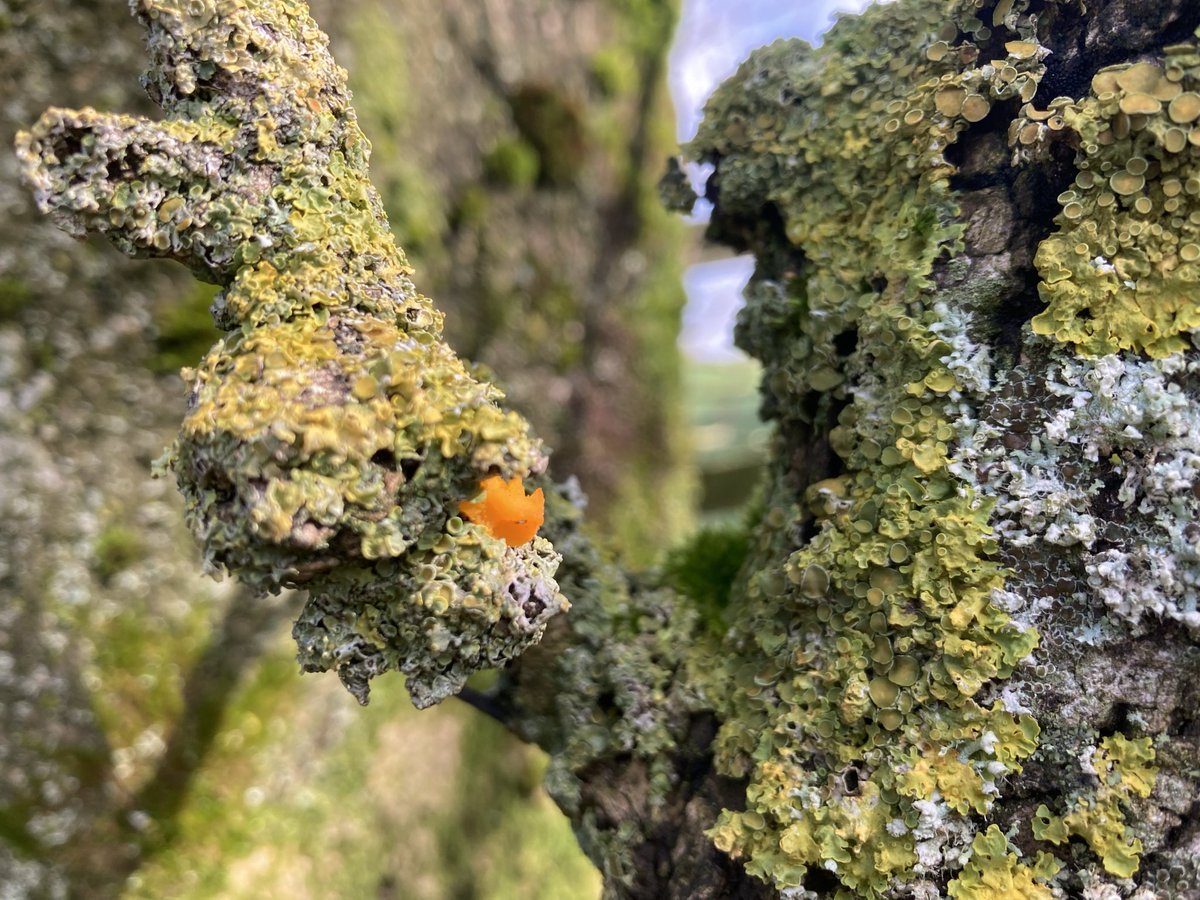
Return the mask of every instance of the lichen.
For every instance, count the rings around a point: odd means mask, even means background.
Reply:
[[[1081,837],[1100,858],[1107,872],[1121,878],[1129,878],[1137,871],[1143,846],[1124,819],[1124,811],[1135,797],[1145,798],[1150,795],[1157,773],[1154,765],[1155,753],[1150,737],[1130,739],[1120,733],[1103,739],[1084,762],[1084,770],[1092,783],[1072,799],[1069,810],[1061,815],[1055,815],[1043,804],[1038,807],[1032,823],[1034,837],[1058,845],[1066,843],[1071,837]]]
[[[1148,61],[1104,67],[1093,77],[1089,94],[1075,102],[1061,97],[1044,113],[1029,107],[1013,122],[1011,131],[1022,154],[1035,152],[1039,145],[1073,134],[1079,143],[1076,181],[1059,196],[1058,231],[1040,243],[1035,261],[1042,281],[1038,288],[1048,307],[1032,320],[1033,331],[1071,344],[1082,354],[1094,356],[1134,349],[1157,359],[1192,347],[1187,335],[1200,326],[1200,302],[1196,300],[1200,274],[1200,166],[1193,150],[1200,145],[1200,53],[1194,43],[1171,46],[1163,62]]]
[[[1200,515],[1200,497],[1192,487],[1200,472],[1200,416],[1188,390],[1200,369],[1197,361],[1178,354],[1161,360],[1125,360],[1114,354],[1097,359],[1077,358],[1067,347],[1052,349],[1041,376],[1019,369],[1000,385],[988,416],[975,422],[960,445],[959,466],[983,473],[983,488],[996,499],[995,524],[997,537],[1018,554],[1049,546],[1079,554],[1082,565],[1081,596],[1139,635],[1165,619],[1180,622],[1194,634],[1200,633],[1200,554],[1194,522]],[[1014,394],[1014,385],[1037,385],[1049,401],[1036,405]],[[1124,631],[1109,626],[1093,633],[1080,630],[1075,637],[1092,642],[1118,638]]]
[[[845,896],[870,896],[960,867],[974,832],[969,816],[989,811],[1003,783],[1037,747],[1038,723],[986,697],[984,686],[1010,675],[1038,638],[991,601],[1003,581],[988,523],[993,504],[951,467],[961,411],[979,400],[987,386],[987,359],[961,350],[972,307],[965,297],[937,296],[930,275],[963,247],[944,151],[998,100],[1033,97],[1045,58],[1022,3],[993,23],[976,18],[976,4],[897,3],[839,21],[818,50],[793,40],[757,51],[710,103],[690,158],[715,164],[719,198],[713,231],[731,242],[764,246],[736,333],[741,346],[763,360],[766,408],[788,435],[832,423],[829,442],[845,472],[811,485],[797,504],[785,461],[773,471],[742,597],[735,594],[721,667],[700,676],[724,720],[716,743],[717,765],[728,775],[749,778],[745,811],[724,811],[711,832],[718,847],[746,861],[747,870],[782,890],[802,886],[810,867],[833,873]],[[1004,60],[987,63],[977,49],[995,27],[1011,33]],[[778,211],[778,232],[762,229],[762,206]]]
[[[220,288],[213,315],[226,334],[185,378],[191,386],[188,413],[166,465],[175,472],[208,561],[262,590],[303,583],[311,599],[295,630],[306,669],[335,669],[364,703],[369,677],[393,668],[406,672],[414,702],[425,706],[457,690],[474,670],[510,660],[539,638],[548,619],[567,606],[553,578],[559,557],[545,540],[519,549],[463,526],[456,509],[489,474],[528,478],[543,471],[547,459],[523,419],[500,408],[501,392],[472,376],[441,338],[441,315],[415,289],[367,174],[369,151],[326,39],[299,3],[143,0],[134,7],[150,34],[148,88],[167,114],[163,121],[54,108],[18,140],[18,154],[40,205],[72,233],[101,232],[128,254],[174,257]]]
[[[692,652],[716,651],[714,638],[706,632],[697,605],[653,573],[634,577],[597,548],[585,533],[584,499],[572,482],[547,491],[544,533],[564,556],[557,577],[573,604],[569,617],[552,624],[545,641],[514,667],[519,686],[520,706],[514,722],[519,734],[551,753],[544,785],[571,820],[581,846],[605,876],[606,897],[634,887],[645,878],[641,844],[654,842],[657,827],[669,827],[674,804],[696,787],[674,757],[691,739],[695,716],[703,714],[706,705],[682,673]],[[613,818],[607,794],[619,780],[628,816]]]
[[[1118,803],[1059,782],[1052,761],[1095,742],[1105,722],[1071,715],[1118,716],[1129,690],[1106,691],[1104,701],[1064,708],[1063,690],[1088,690],[1083,667],[1067,676],[1060,658],[1127,641],[1179,623],[1196,635],[1199,454],[1194,417],[1195,369],[1195,302],[1194,141],[1196,47],[1166,47],[1166,59],[1102,70],[1088,99],[1034,102],[1051,51],[1038,42],[1038,19],[1080,13],[1019,2],[899,2],[838,21],[820,48],[783,41],[755,53],[713,98],[689,158],[715,166],[705,194],[716,204],[708,235],[758,257],[735,337],[764,364],[763,410],[778,428],[764,504],[741,582],[731,592],[721,667],[697,660],[695,677],[724,720],[715,748],[720,771],[749,781],[744,808],[724,811],[710,833],[717,845],[784,894],[826,890],[839,897],[927,896],[949,888],[954,896],[1053,896],[1103,877],[1085,864],[1055,876],[1060,863],[1047,853],[1026,865],[1009,840],[1025,845],[1029,811],[1001,801],[1007,784],[1069,799],[1073,826],[1034,826],[1041,836],[1089,833],[1111,860],[1133,845],[1123,823],[1100,838]],[[1062,197],[1057,232],[1042,240],[1014,218],[1037,179],[1066,171],[1063,141],[1078,147],[1076,182]],[[1012,276],[1026,244],[1034,251],[1046,311],[1033,319],[1033,336],[1017,333],[1035,302]],[[677,167],[664,179],[664,194],[685,209],[691,199]],[[1006,125],[1014,167],[1001,174],[1003,140]],[[963,153],[945,152],[975,125]],[[1117,350],[1139,351],[1152,360],[1102,355]],[[969,170],[955,185],[950,158]],[[981,174],[1012,184],[977,186]],[[1003,822],[982,833],[981,815]],[[1044,629],[1051,646],[1035,650]]]
[[[1048,854],[1039,852],[1033,867],[1019,862],[1019,854],[1012,852],[1003,832],[994,823],[983,833],[976,835],[971,846],[971,858],[956,878],[948,884],[947,893],[956,900],[1050,900],[1055,896],[1046,883],[1061,869],[1061,864]]]

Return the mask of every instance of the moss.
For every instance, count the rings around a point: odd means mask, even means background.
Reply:
[[[578,176],[585,157],[587,145],[582,112],[577,103],[571,99],[563,96],[552,86],[542,84],[528,83],[518,87],[508,98],[514,123],[523,138],[536,152],[539,164],[540,182],[547,187],[566,187],[572,185]]]
[[[606,0],[607,4],[617,12],[625,23],[628,45],[636,55],[647,57],[659,56],[669,41],[676,18],[679,5],[678,0]]]
[[[528,897],[545,898],[599,896],[600,876],[581,854],[566,819],[542,791],[541,784],[548,764],[544,752],[516,743],[501,725],[478,715],[466,723],[462,740],[461,776],[457,782],[457,814],[445,815],[438,827],[441,857],[445,860],[449,895],[504,900]],[[486,814],[480,816],[479,799],[482,795],[490,798]]]
[[[1033,820],[1033,837],[1058,845],[1064,844],[1072,837],[1082,838],[1101,859],[1106,871],[1120,878],[1130,878],[1137,871],[1143,846],[1125,820],[1123,810],[1130,807],[1135,797],[1145,798],[1150,795],[1157,773],[1154,764],[1155,753],[1150,737],[1130,739],[1119,733],[1102,739],[1092,755],[1088,767],[1093,783],[1072,800],[1068,812],[1055,816],[1044,804],[1039,806]]]
[[[161,303],[161,311],[155,318],[156,334],[154,340],[154,352],[147,363],[151,370],[162,373],[176,373],[183,367],[194,366],[208,352],[221,336],[221,331],[214,325],[210,310],[217,293],[217,287],[198,283],[186,297]]]
[[[685,545],[670,552],[664,564],[664,581],[698,607],[702,619],[710,630],[718,633],[724,626],[724,615],[735,582],[749,552],[749,537],[744,525],[724,525],[703,528]]]
[[[140,788],[153,773],[159,760],[156,749],[167,736],[164,724],[173,721],[182,708],[184,683],[188,670],[200,654],[211,629],[212,605],[194,597],[171,615],[164,615],[151,599],[123,594],[118,608],[97,604],[83,608],[59,606],[64,615],[71,614],[76,632],[90,637],[92,648],[83,671],[91,689],[93,707],[108,746],[116,751],[116,767],[105,772],[130,794]]]
[[[9,275],[2,275],[0,279],[0,322],[17,318],[33,299],[34,295],[29,286],[23,279]]]
[[[502,140],[484,159],[484,169],[489,179],[497,184],[519,188],[528,188],[537,183],[540,169],[539,153],[526,141],[521,139]]]
[[[363,804],[371,802],[366,780],[382,723],[413,714],[404,709],[402,692],[393,692],[368,712],[329,730],[330,744],[318,759],[291,760],[298,747],[288,732],[312,712],[300,697],[307,689],[297,683],[291,651],[281,644],[274,646],[230,704],[212,748],[191,785],[189,801],[174,824],[173,840],[138,870],[124,890],[130,898],[174,896],[182,889],[193,897],[259,897],[285,883],[294,891],[297,878],[315,895],[342,896],[375,891],[389,861],[402,873],[408,871],[406,860],[390,860],[380,836],[338,813],[348,797],[360,797]],[[322,783],[322,790],[296,789],[288,778],[273,780],[280,771],[308,771],[316,765],[311,780]],[[329,861],[326,865],[312,865],[312,860]]]
[[[615,45],[601,50],[592,56],[590,67],[592,75],[602,94],[610,98],[627,94],[638,84],[639,78],[636,60],[624,45]]]
[[[985,686],[1009,676],[1038,639],[992,603],[1003,581],[988,523],[993,504],[952,466],[958,409],[982,396],[969,366],[954,366],[969,301],[936,291],[930,274],[962,250],[962,227],[943,152],[998,101],[1031,96],[1043,71],[1031,20],[1018,8],[1004,66],[982,64],[971,35],[988,35],[973,3],[939,4],[903,1],[840,20],[818,50],[797,41],[779,42],[754,54],[710,102],[698,137],[686,150],[694,161],[715,163],[720,192],[710,234],[759,253],[737,332],[738,344],[764,362],[765,409],[789,435],[829,426],[836,476],[811,485],[797,503],[790,459],[774,460],[743,594],[727,612],[731,626],[720,666],[701,676],[724,721],[716,743],[717,765],[726,775],[749,778],[744,811],[724,811],[710,833],[719,848],[746,861],[747,870],[780,889],[798,887],[814,866],[836,876],[844,896],[870,897],[958,866],[973,832],[969,816],[989,812],[1004,782],[1037,747],[1038,723],[987,698]]]
[[[116,575],[137,562],[144,554],[142,541],[137,531],[129,526],[119,523],[113,523],[101,530],[96,539],[93,549],[93,568],[100,581],[106,584]]]
[[[661,551],[692,530],[698,479],[686,460],[683,442],[678,437],[687,429],[678,339],[685,300],[679,249],[682,238],[680,227],[658,202],[652,172],[639,172],[636,195],[642,238],[631,264],[647,267],[636,292],[627,299],[636,314],[630,316],[633,344],[630,364],[635,374],[635,393],[626,400],[626,408],[638,411],[638,433],[647,436],[638,459],[627,462],[628,475],[611,507],[622,514],[610,516],[611,531],[622,534],[618,547],[630,566],[650,565]],[[665,134],[650,138],[656,143],[666,142]]]
[[[349,81],[362,130],[372,138],[371,176],[388,214],[389,225],[401,247],[428,262],[442,253],[438,242],[446,230],[448,213],[445,199],[438,190],[437,182],[414,160],[408,137],[421,123],[414,121],[410,54],[402,28],[387,4],[376,0],[357,3],[347,14],[345,32],[355,51]]]
[[[405,898],[440,898],[464,886],[484,900],[597,896],[597,875],[579,851],[564,817],[536,787],[545,759],[463,705],[451,705],[417,716],[400,689],[380,691],[368,709],[348,709],[345,696],[320,696],[322,688],[296,679],[294,659],[285,639],[278,641],[231,701],[209,756],[195,778],[190,802],[181,812],[174,842],[150,859],[124,889],[128,897],[252,898],[287,893],[318,897],[372,896],[390,891]],[[306,733],[323,735],[320,754],[312,755],[311,743],[296,737]]]
[[[485,222],[492,206],[491,199],[487,190],[480,185],[471,185],[464,189],[457,203],[451,218],[450,224],[453,229],[477,227]]]

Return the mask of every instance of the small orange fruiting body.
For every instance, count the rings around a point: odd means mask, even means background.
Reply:
[[[484,526],[493,537],[505,540],[509,547],[516,547],[531,541],[544,519],[544,495],[540,487],[527,497],[521,477],[506,481],[498,476],[491,476],[480,482],[484,497],[478,501],[462,501],[459,505],[459,511],[473,523]]]

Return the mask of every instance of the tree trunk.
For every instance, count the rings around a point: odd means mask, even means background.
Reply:
[[[789,896],[1200,897],[1200,726],[1197,719],[1200,617],[1200,355],[1197,351],[1200,159],[1196,152],[1199,11],[1190,3],[977,3],[901,2],[840,22],[819,49],[784,41],[756,53],[714,97],[688,157],[714,166],[705,195],[715,206],[708,236],[757,257],[736,340],[764,364],[763,413],[778,429],[744,564],[714,625],[687,619],[688,602],[633,587],[636,626],[597,628],[575,604],[567,652],[542,646],[522,662],[514,715],[554,752],[551,783],[605,870],[610,894],[637,897],[743,896],[760,889]],[[533,703],[543,654],[558,654],[553,707]],[[745,866],[741,874],[713,860],[699,831]],[[712,561],[711,546],[686,558],[700,584]],[[589,731],[599,715],[608,743]]]

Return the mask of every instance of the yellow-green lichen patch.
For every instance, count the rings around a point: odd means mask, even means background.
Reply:
[[[971,858],[960,874],[947,886],[948,895],[955,900],[1050,900],[1055,896],[1047,884],[1062,865],[1049,854],[1039,853],[1032,867],[1021,862],[1018,854],[1011,851],[1005,836],[994,823],[984,833],[976,835],[971,846]]]
[[[1157,773],[1154,764],[1155,753],[1150,737],[1131,739],[1117,733],[1102,740],[1085,767],[1096,783],[1076,796],[1065,814],[1056,816],[1044,805],[1039,806],[1032,824],[1035,838],[1058,845],[1066,843],[1072,836],[1082,838],[1101,859],[1106,871],[1120,878],[1129,878],[1137,871],[1143,846],[1125,821],[1124,811],[1135,797],[1145,798],[1150,795]]]
[[[178,477],[189,523],[204,544],[208,564],[228,568],[255,589],[303,583],[311,602],[295,633],[306,669],[336,668],[361,701],[369,678],[391,668],[407,672],[414,701],[423,706],[450,694],[480,667],[503,664],[539,638],[548,618],[567,607],[553,578],[559,557],[545,540],[516,551],[466,528],[455,513],[487,475],[528,478],[544,471],[546,456],[521,417],[500,409],[500,392],[473,377],[441,338],[441,314],[415,289],[367,171],[369,149],[324,36],[299,4],[277,0],[138,1],[134,9],[147,26],[153,66],[146,83],[167,114],[162,121],[83,111],[51,110],[18,141],[18,154],[41,205],[74,232],[101,231],[126,253],[175,258],[221,288],[213,303],[214,318],[227,334],[186,377],[190,384],[189,411],[168,462]]]
[[[1172,78],[1155,62],[1104,68],[1094,78],[1089,96],[1060,106],[1057,112],[1079,140],[1077,181],[1058,198],[1063,205],[1058,231],[1040,243],[1035,259],[1047,308],[1032,320],[1033,330],[1071,344],[1083,355],[1101,355],[1129,349],[1159,358],[1191,347],[1190,334],[1200,326],[1200,162],[1195,145],[1200,139],[1200,94],[1200,51],[1183,45],[1170,57]]]
[[[957,435],[953,412],[978,389],[979,375],[966,360],[965,313],[936,296],[930,278],[938,257],[959,252],[961,231],[943,152],[969,124],[985,118],[995,100],[1033,96],[1043,57],[1021,3],[1007,59],[982,62],[974,43],[951,44],[959,34],[985,31],[973,4],[936,5],[900,2],[840,21],[819,49],[782,41],[754,55],[712,101],[691,155],[715,163],[721,191],[715,222],[753,221],[768,203],[778,211],[786,240],[764,241],[737,339],[765,363],[764,388],[782,428],[819,428],[839,409],[829,440],[846,473],[811,485],[798,506],[788,470],[774,471],[743,597],[729,609],[725,667],[702,675],[724,719],[716,744],[718,767],[734,777],[749,777],[745,811],[724,811],[710,833],[719,848],[746,860],[747,870],[782,889],[800,886],[810,868],[836,875],[844,896],[875,897],[903,883],[935,878],[958,867],[974,832],[968,816],[989,811],[1002,783],[1037,746],[1038,725],[986,697],[985,685],[1006,677],[1036,643],[1036,633],[1018,628],[990,600],[1003,581],[988,523],[992,505],[950,469]]]
[[[173,463],[189,503],[189,515],[214,561],[239,572],[244,580],[267,586],[309,578],[346,560],[401,557],[426,531],[438,532],[483,475],[493,469],[522,473],[537,465],[539,450],[519,418],[496,407],[497,390],[473,380],[448,348],[421,331],[411,334],[389,322],[346,311],[327,319],[303,318],[226,337],[189,376],[194,390]]]

